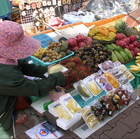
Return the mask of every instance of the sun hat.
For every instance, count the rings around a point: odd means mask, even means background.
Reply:
[[[4,57],[5,58],[19,60],[17,59],[22,59],[27,57],[31,55],[39,49],[40,43],[40,42],[35,39],[28,36],[24,35],[24,32],[20,24],[17,23],[12,21],[2,21],[4,22],[0,23],[0,56]]]

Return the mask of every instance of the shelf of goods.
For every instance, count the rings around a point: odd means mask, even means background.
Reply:
[[[79,136],[85,138],[97,130],[108,122],[135,102],[139,98],[134,90],[138,87],[139,83],[139,75],[138,71],[133,69],[134,65],[138,67],[135,69],[140,69],[140,49],[139,38],[137,38],[135,33],[139,33],[135,28],[129,27],[125,21],[126,17],[125,15],[121,15],[116,17],[88,25],[86,26],[97,25],[88,29],[88,37],[81,34],[71,37],[67,41],[55,42],[49,44],[45,44],[46,48],[41,48],[34,56],[42,60],[40,63],[49,61],[50,62],[58,63],[58,59],[60,64],[70,70],[69,80],[69,84],[64,88],[69,89],[73,87],[74,89],[73,91],[59,97],[58,100],[48,105],[48,111],[44,113],[49,119],[60,127],[65,130],[71,130]],[[75,55],[69,57],[62,61],[60,57],[56,60],[56,55],[52,54],[47,55],[49,48],[49,53],[53,51],[57,52],[58,55],[62,48],[65,53],[69,48],[71,53],[73,50]],[[87,135],[84,131],[81,135],[79,133],[85,125],[86,122],[86,127]],[[62,28],[72,27],[83,23],[77,23]],[[43,58],[44,54],[50,60]],[[55,56],[55,58],[52,59],[52,55]],[[122,20],[116,20],[118,19],[124,19]],[[54,48],[60,48],[57,50]],[[130,70],[133,71],[131,74]],[[135,62],[135,58],[137,59]],[[103,26],[96,26],[101,25]]]

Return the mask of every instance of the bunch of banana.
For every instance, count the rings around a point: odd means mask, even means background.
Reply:
[[[130,71],[134,73],[140,73],[140,64],[138,63],[135,65],[131,65],[130,67]]]
[[[136,61],[135,62],[136,64],[140,64],[140,53],[137,53],[138,56],[136,56]]]

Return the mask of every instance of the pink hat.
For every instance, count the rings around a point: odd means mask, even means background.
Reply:
[[[7,21],[2,21],[4,22],[0,23],[0,56],[5,57],[3,58],[14,59],[22,59],[27,57],[31,55],[36,51],[39,49],[40,43],[40,42],[35,39],[32,38],[24,35],[24,32],[20,24],[16,23],[17,22]]]

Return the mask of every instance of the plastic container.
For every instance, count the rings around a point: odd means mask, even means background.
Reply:
[[[48,106],[49,112],[56,117],[58,117],[66,121],[72,118],[73,117],[71,113],[65,108],[66,107],[59,102],[61,101],[56,101],[54,102],[49,105]]]
[[[112,73],[108,72],[110,73],[105,73],[103,74],[104,76],[113,87],[115,89],[119,88],[120,87],[120,83],[119,82]]]
[[[117,67],[121,65],[121,63],[119,61],[115,61],[114,63],[115,67]]]
[[[58,126],[64,130],[67,130],[77,123],[77,122],[81,120],[81,113],[77,113],[76,115],[69,120],[66,120],[68,121],[58,118],[56,121],[57,126]]]
[[[106,61],[98,65],[100,69],[104,72],[108,72],[115,67],[114,63],[111,62],[113,61]]]
[[[62,96],[61,95],[60,100],[72,114],[76,114],[77,112],[81,111],[81,107],[80,106],[73,98],[70,94],[66,94]]]
[[[119,67],[119,68],[123,73],[130,83],[134,78],[135,78],[133,74],[123,65],[122,65],[120,66]]]
[[[87,87],[94,96],[97,96],[98,95],[103,91],[94,80],[93,76],[89,76],[83,80]]]
[[[33,36],[33,38],[41,42],[41,46],[44,48],[48,47],[48,45],[52,42],[56,42],[58,41],[49,36],[45,34],[38,34],[40,35]]]
[[[74,87],[79,94],[82,98],[85,102],[86,101],[93,97],[93,96],[87,88],[85,84],[82,80],[79,81],[73,84]],[[78,89],[78,87],[79,87],[79,88]],[[81,92],[81,90],[82,90],[82,91]]]
[[[68,71],[68,69],[60,64],[57,64],[48,68],[48,74],[52,74],[57,72],[61,72],[59,71],[64,72]]]
[[[107,80],[104,76],[99,76],[101,77],[96,78],[96,82],[98,83],[100,87],[108,93],[114,91],[114,88],[113,87]]]
[[[93,128],[95,125],[99,124],[99,122],[95,116],[94,114],[89,107],[85,107],[82,111],[82,116],[85,122],[89,128]]]
[[[58,41],[45,34],[40,34],[32,37],[40,41],[41,42],[41,46],[44,48],[47,48],[50,43],[52,42],[56,42]],[[37,65],[41,65],[46,66],[54,64],[71,56],[74,55],[74,52],[70,52],[72,53],[60,59],[56,60],[52,62],[44,62],[41,60],[33,56],[30,56],[30,58],[33,62],[33,63]]]
[[[46,62],[46,63],[39,59],[33,56],[30,56],[32,61],[33,61],[34,64],[39,65],[46,66],[51,65],[63,60],[68,58],[74,55],[74,52],[70,52],[72,53],[60,59],[56,60],[52,62]]]

